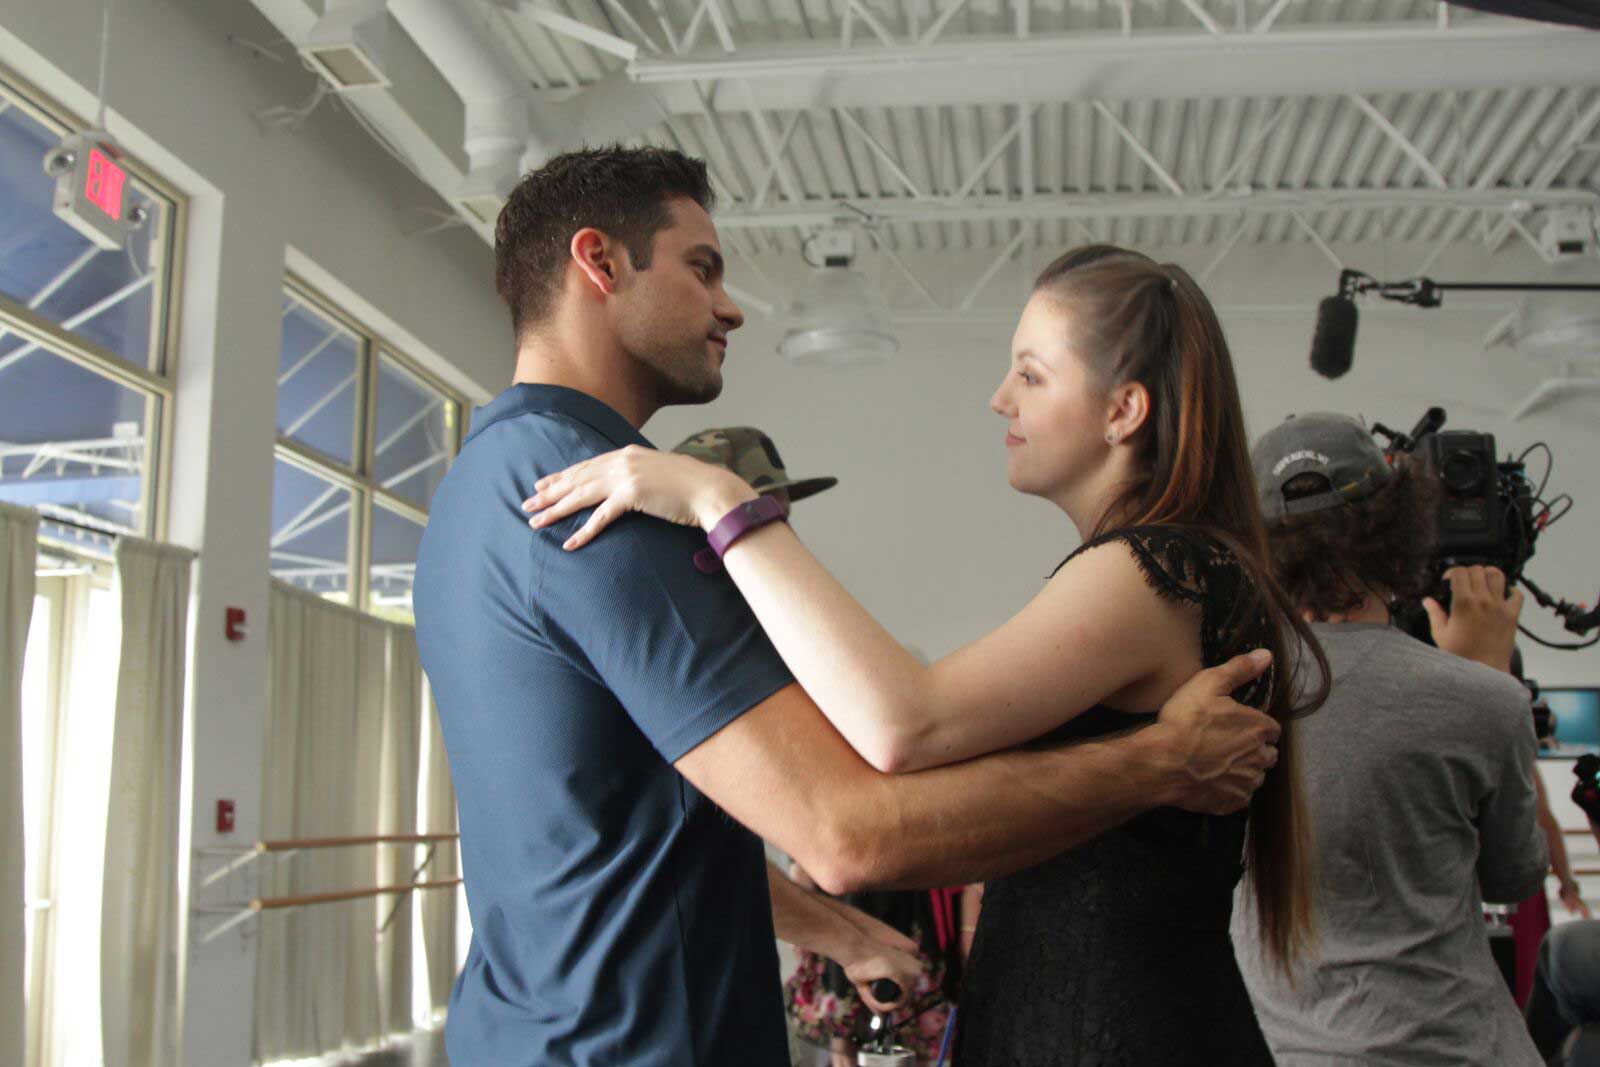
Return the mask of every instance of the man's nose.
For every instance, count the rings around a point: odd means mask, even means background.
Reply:
[[[746,321],[743,312],[733,300],[724,293],[718,307],[714,311],[715,316],[722,325],[726,331],[736,330]]]

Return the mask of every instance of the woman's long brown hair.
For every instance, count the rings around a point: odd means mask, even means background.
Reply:
[[[1173,524],[1202,528],[1233,551],[1250,580],[1252,603],[1232,605],[1232,618],[1266,617],[1275,667],[1266,711],[1282,725],[1278,762],[1250,802],[1246,865],[1262,946],[1286,974],[1315,940],[1313,847],[1294,743],[1293,718],[1321,706],[1329,689],[1328,662],[1319,644],[1272,577],[1233,362],[1213,306],[1186,271],[1114,245],[1090,245],[1066,253],[1043,271],[1034,285],[1066,312],[1069,346],[1089,367],[1092,384],[1105,392],[1132,381],[1142,384],[1150,395],[1149,417],[1128,441],[1135,450],[1139,476],[1123,486],[1101,516],[1094,535],[1129,525]],[[1309,656],[1321,675],[1317,685],[1305,688],[1298,677]]]

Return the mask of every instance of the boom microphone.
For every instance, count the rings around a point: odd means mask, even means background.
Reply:
[[[1324,298],[1319,304],[1310,352],[1310,365],[1319,374],[1330,379],[1336,379],[1348,372],[1352,364],[1358,321],[1358,310],[1353,300],[1343,294]]]

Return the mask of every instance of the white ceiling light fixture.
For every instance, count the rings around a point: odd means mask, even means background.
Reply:
[[[842,225],[814,233],[803,246],[803,254],[813,269],[810,277],[783,315],[784,334],[778,345],[779,356],[796,365],[846,366],[884,362],[900,348],[888,305],[876,287],[861,271],[852,268],[856,253],[856,234]]]
[[[325,13],[313,26],[298,52],[335,92],[388,88],[391,83],[383,68],[384,45],[387,34],[387,16],[383,0],[352,0],[343,4],[330,0]]]

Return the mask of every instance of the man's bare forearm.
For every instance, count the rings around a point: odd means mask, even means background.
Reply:
[[[798,886],[768,862],[767,872],[775,935],[779,939],[798,948],[835,960],[850,958],[851,949],[860,939],[860,932],[829,901]]]
[[[1124,737],[1049,750],[1012,752],[907,775],[862,777],[853,788],[825,799],[829,849],[827,876],[837,885],[821,884],[832,892],[866,888],[919,888],[984,881],[1039,863],[1115,827],[1144,810],[1169,802],[1180,772],[1152,727]]]

